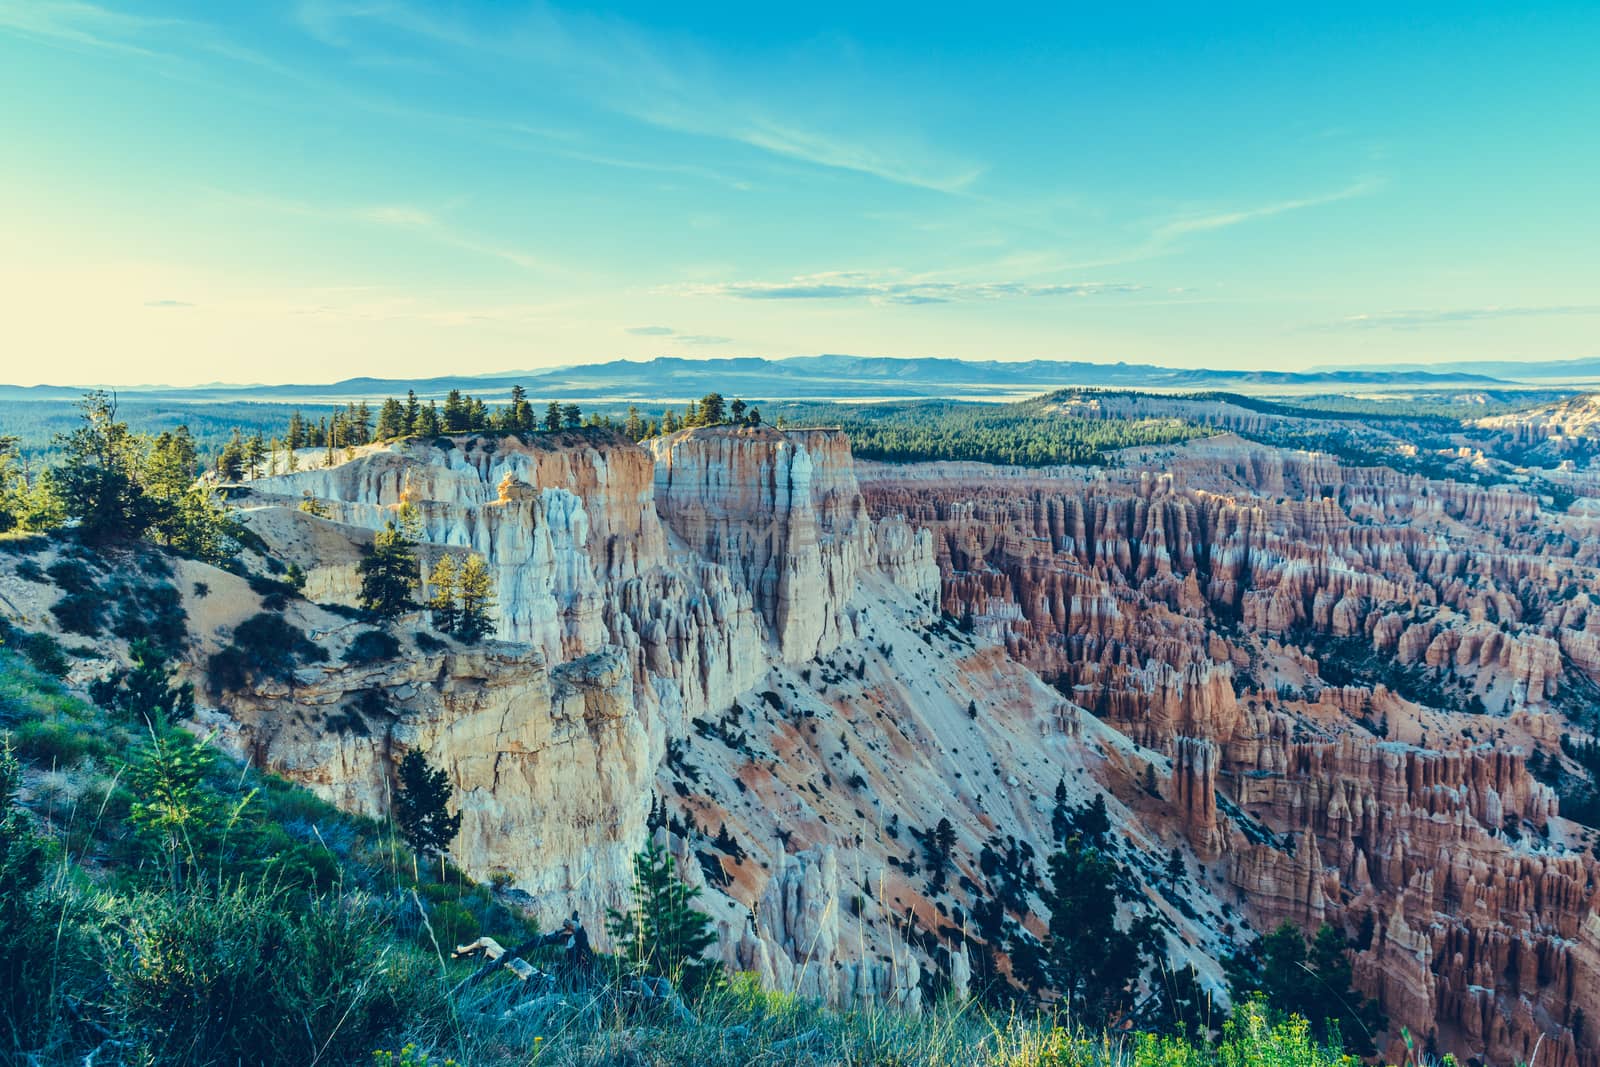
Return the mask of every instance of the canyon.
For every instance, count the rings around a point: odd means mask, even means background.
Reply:
[[[384,816],[398,760],[417,749],[448,775],[462,822],[450,858],[548,922],[576,907],[603,941],[599,918],[627,900],[634,856],[650,841],[670,851],[716,925],[722,961],[775,987],[843,1006],[920,1007],[1010,974],[1006,945],[1044,936],[1039,873],[1058,839],[1053,814],[1103,798],[1113,851],[1132,879],[1121,909],[1154,921],[1173,970],[1192,964],[1203,987],[1224,994],[1223,959],[1282,921],[1349,935],[1356,986],[1389,1016],[1379,1048],[1399,1057],[1402,1026],[1429,1048],[1488,1062],[1599,1065],[1600,946],[1591,777],[1571,744],[1592,737],[1600,694],[1600,544],[1585,500],[1562,504],[1518,484],[1483,485],[1252,442],[1226,431],[1179,445],[1123,450],[1107,466],[1030,469],[947,462],[884,464],[854,460],[841,432],[721,426],[632,442],[607,430],[414,438],[353,449],[334,464],[253,479],[229,495],[257,575],[290,567],[305,596],[186,559],[174,563],[192,638],[186,669],[199,686],[196,726],[243,759],[303,784],[347,811]],[[481,556],[494,576],[493,639],[470,645],[438,632],[420,609],[381,629],[356,611],[359,561],[377,532],[393,521],[417,541],[424,588],[442,556]],[[214,678],[209,667],[249,618],[277,613],[319,651],[285,674]],[[942,819],[953,837],[948,884],[930,878],[922,847]],[[48,614],[40,590],[8,581],[3,591],[35,619]]]
[[[1536,1050],[1563,1063],[1595,1063],[1596,1049],[1583,1021],[1594,1009],[1599,950],[1593,829],[1563,817],[1553,785],[1564,733],[1586,736],[1595,721],[1596,541],[1583,513],[1561,514],[1522,492],[1340,465],[1325,455],[1277,450],[1227,436],[1131,457],[1118,470],[1013,471],[1001,479],[957,464],[870,468],[861,475],[870,508],[935,532],[944,607],[1118,731],[1174,760],[1171,815],[1260,926],[1287,919],[1306,927],[1329,921],[1352,933],[1358,987],[1377,998],[1392,1019],[1444,1049],[1492,1062],[1528,1061]]]

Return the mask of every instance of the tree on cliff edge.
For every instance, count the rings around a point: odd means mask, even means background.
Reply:
[[[413,748],[401,761],[393,803],[394,821],[407,844],[419,855],[435,854],[442,857],[459,831],[461,822],[460,814],[450,814],[447,807],[454,790],[445,771],[431,767],[421,752]]]
[[[455,623],[457,637],[469,643],[475,642],[492,632],[493,626],[489,613],[494,604],[493,579],[482,557],[474,554],[469,556],[459,569],[457,577],[459,600]]]
[[[391,520],[375,537],[372,545],[357,565],[361,581],[360,604],[363,609],[383,618],[393,618],[414,606],[410,595],[419,583],[419,567],[413,545]]]

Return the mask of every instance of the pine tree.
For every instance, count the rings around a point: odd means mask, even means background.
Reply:
[[[1051,822],[1053,836],[1057,845],[1064,845],[1073,833],[1073,822],[1070,808],[1067,803],[1067,791],[1063,777],[1055,788]]]
[[[56,436],[55,443],[65,456],[52,478],[68,515],[79,520],[79,534],[90,541],[141,537],[159,513],[159,505],[148,496],[142,481],[148,441],[130,432],[126,424],[117,420],[115,399],[102,391],[88,392],[79,403],[80,425],[70,433]]]
[[[1104,794],[1097,792],[1092,801],[1077,813],[1074,822],[1074,828],[1087,846],[1102,847],[1111,827]]]
[[[761,415],[758,407],[750,407],[746,416],[746,424],[752,427],[759,427],[762,423]]]
[[[1092,1026],[1103,1025],[1130,1007],[1150,948],[1159,937],[1147,916],[1127,930],[1118,927],[1117,863],[1075,838],[1049,859],[1050,886],[1041,896],[1050,912],[1044,962],[1049,982],[1062,996],[1065,1008],[1079,1021]]]
[[[1237,1001],[1256,994],[1264,995],[1270,1007],[1287,1014],[1297,1014],[1308,1020],[1320,1040],[1342,1039],[1346,1049],[1364,1055],[1374,1051],[1372,1036],[1386,1025],[1378,1005],[1351,988],[1352,972],[1344,933],[1329,925],[1320,927],[1309,949],[1303,934],[1292,924],[1286,921],[1250,948],[1223,961],[1232,997]]]
[[[482,557],[470,554],[459,570],[458,584],[459,594],[459,609],[456,625],[457,636],[469,643],[476,642],[494,629],[488,612],[495,604],[492,577]]]
[[[220,452],[217,462],[218,475],[226,482],[238,482],[243,474],[245,460],[245,445],[239,428],[235,427],[231,437]]]
[[[294,409],[291,414],[285,439],[286,447],[292,451],[303,447],[306,443],[306,430],[303,418],[299,409]]]
[[[732,422],[736,424],[742,424],[745,418],[746,404],[742,399],[735,398],[729,407],[729,413]]]
[[[96,704],[123,715],[146,730],[166,728],[192,716],[194,708],[194,688],[191,682],[175,683],[176,668],[170,665],[162,650],[143,638],[130,643],[131,669],[119,670],[91,684],[89,692]]]
[[[409,389],[407,399],[403,412],[403,419],[407,434],[416,435],[423,433],[424,429],[420,421],[421,417],[421,406],[413,389]]]
[[[568,404],[561,409],[562,427],[567,430],[575,430],[581,426],[581,409],[576,404]]]
[[[380,408],[375,433],[377,441],[385,441],[404,436],[410,432],[404,409],[398,400],[391,397],[385,400]]]
[[[699,407],[699,419],[701,425],[717,425],[725,422],[725,402],[723,396],[719,393],[714,392],[706,394],[701,400]]]
[[[644,426],[637,405],[630,405],[624,430],[625,435],[632,440],[637,441],[644,437]]]
[[[503,410],[502,428],[517,432],[526,432],[533,429],[534,418],[531,406],[526,399],[526,392],[520,384],[514,384],[511,390],[508,406]]]
[[[432,768],[420,750],[411,749],[402,760],[398,772],[392,807],[395,822],[404,840],[418,855],[437,855],[442,857],[459,831],[462,815],[449,813],[448,805],[454,791],[447,774],[442,770]]]
[[[354,406],[349,418],[351,430],[351,444],[358,446],[370,444],[372,439],[371,430],[372,424],[370,412],[366,401],[362,400]]]
[[[172,889],[178,890],[186,873],[200,870],[225,816],[218,795],[204,785],[215,761],[211,750],[185,730],[171,730],[154,733],[129,767],[129,787],[134,798],[128,817],[139,843],[150,853],[162,856],[169,868]]]
[[[266,456],[267,451],[265,442],[260,432],[255,432],[246,442],[244,452],[244,459],[249,475],[252,480],[260,476],[261,468]]]
[[[663,434],[669,434],[676,433],[680,428],[678,417],[671,408],[664,410],[661,422],[662,430]]]
[[[0,435],[0,533],[17,528],[29,531],[40,531],[54,528],[65,518],[64,513],[53,483],[46,472],[30,481],[25,468],[16,462],[19,438],[13,435]]]
[[[375,537],[373,543],[358,564],[358,572],[361,578],[360,604],[363,609],[382,618],[392,618],[413,607],[411,593],[418,585],[418,562],[412,545],[391,521]]]
[[[165,502],[174,501],[192,488],[198,469],[198,454],[194,440],[187,427],[182,424],[174,430],[161,432],[152,445],[146,470],[146,482],[148,490],[152,495]]]
[[[561,430],[562,410],[559,401],[552,400],[547,405],[543,421],[543,426],[546,432],[555,432]]]
[[[704,958],[703,952],[717,941],[710,918],[692,906],[700,891],[677,879],[674,858],[653,842],[634,858],[633,907],[624,913],[608,908],[607,929],[620,955],[642,974],[666,976],[676,987],[691,997],[699,994],[718,976],[720,969],[716,961]]]
[[[926,863],[930,876],[929,888],[933,895],[942,894],[946,888],[948,874],[951,868],[955,838],[953,826],[947,818],[941,818],[932,832],[926,835],[922,841]]]
[[[460,618],[457,600],[459,593],[459,571],[454,557],[447,554],[440,557],[432,569],[429,578],[432,594],[427,603],[431,610],[433,625],[442,632],[453,633]]]
[[[427,436],[438,436],[442,431],[442,421],[435,401],[430,400],[427,407],[423,408],[421,415],[421,434]]]
[[[465,432],[469,427],[470,407],[463,397],[459,389],[452,389],[447,395],[442,412],[445,432],[450,433]]]

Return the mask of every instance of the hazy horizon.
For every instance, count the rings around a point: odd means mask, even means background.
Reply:
[[[618,359],[851,352],[902,358],[1049,359],[1249,370],[1595,356],[1600,225],[1591,192],[1600,152],[1586,102],[1600,98],[1600,71],[1588,54],[1600,24],[1593,6],[1335,10],[1047,9],[1016,16],[830,3],[808,7],[803,31],[780,12],[734,5],[617,5],[604,12],[543,4],[292,3],[256,5],[0,0],[0,92],[29,104],[0,114],[0,194],[11,209],[0,236],[5,378],[15,382],[298,382],[529,370]]]
[[[212,388],[269,389],[276,387],[334,385],[350,380],[368,378],[397,381],[432,379],[513,379],[519,376],[531,377],[565,369],[572,370],[614,362],[638,363],[641,367],[660,359],[680,359],[700,362],[757,358],[776,364],[791,359],[826,358],[913,361],[921,358],[942,359],[955,357],[881,357],[842,353],[810,353],[773,357],[744,357],[735,355],[663,356],[636,358],[623,357],[554,363],[546,367],[524,367],[474,371],[436,371],[418,375],[348,374],[331,377],[299,379],[215,379],[199,381],[114,380],[110,379],[20,381],[0,380],[0,387],[90,389],[165,390],[179,391]],[[1402,373],[1433,368],[1451,368],[1451,372],[1496,377],[1487,367],[1504,363],[1600,363],[1580,357],[1570,360],[1534,361],[1483,360],[1486,370],[1472,371],[1473,361],[1435,361],[1430,364],[1336,364],[1305,367],[1291,373],[1385,372]],[[1058,361],[1046,362],[1079,363],[1108,368],[1124,365],[1159,367],[1174,370],[1202,369],[1217,372],[1251,373],[1283,369],[1226,367],[1186,368],[1171,364],[1108,360]],[[1578,373],[1562,380],[1569,384],[1590,379],[1595,375]],[[1033,359],[994,359],[998,363],[1027,363]],[[1180,390],[1186,387],[1162,385],[1157,390]],[[979,364],[985,361],[974,359],[960,362]],[[1127,386],[1102,386],[1113,390]],[[926,394],[907,393],[908,398]]]

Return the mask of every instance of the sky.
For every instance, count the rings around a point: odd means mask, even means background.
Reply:
[[[1600,4],[986,5],[637,3],[601,8],[501,2],[374,0],[220,3],[0,0],[0,381],[16,384],[275,382],[533,369],[602,359],[816,354],[1153,362],[1171,366],[1292,369],[1326,364],[1600,357]]]

